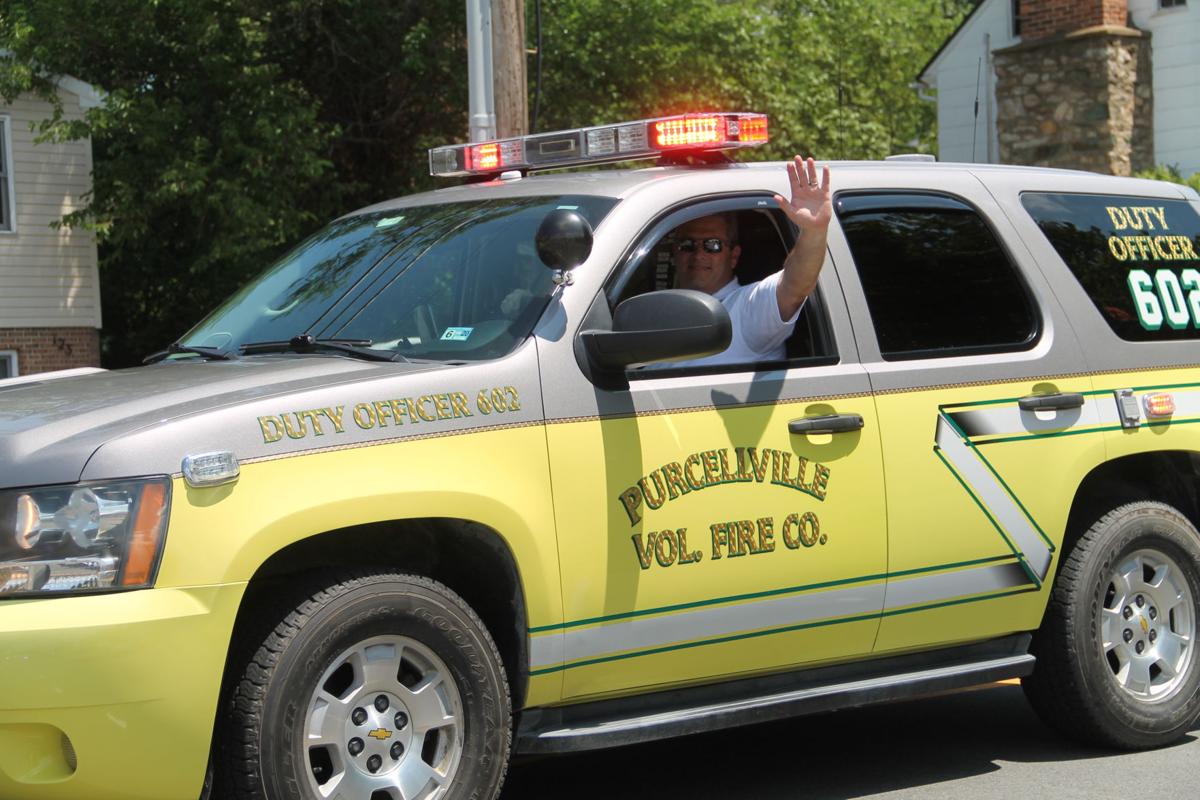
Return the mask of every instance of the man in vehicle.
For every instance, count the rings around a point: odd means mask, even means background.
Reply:
[[[663,365],[671,367],[743,363],[785,359],[784,343],[792,331],[806,298],[815,289],[826,250],[826,234],[832,214],[829,167],[824,165],[820,181],[814,160],[797,157],[788,165],[791,199],[776,195],[774,199],[792,223],[799,227],[800,235],[786,258],[782,269],[753,284],[739,285],[734,276],[741,250],[737,242],[736,218],[732,213],[705,216],[687,222],[676,230],[673,254],[674,288],[700,290],[716,297],[730,314],[733,331],[731,345],[720,354]]]

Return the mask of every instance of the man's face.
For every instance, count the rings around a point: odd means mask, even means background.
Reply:
[[[675,288],[696,290],[712,294],[727,284],[732,278],[740,251],[739,247],[731,246],[725,219],[720,216],[707,216],[687,222],[676,231],[676,246],[673,253]],[[722,249],[716,253],[708,252],[703,245],[705,239],[720,239]],[[690,251],[680,248],[677,244],[689,239],[693,245]]]

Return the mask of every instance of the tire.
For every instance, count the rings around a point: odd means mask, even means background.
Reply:
[[[1062,733],[1091,744],[1122,749],[1140,749],[1163,746],[1184,736],[1200,715],[1200,656],[1196,655],[1197,603],[1200,598],[1200,535],[1189,520],[1172,507],[1156,502],[1138,502],[1118,507],[1102,517],[1085,534],[1061,564],[1042,625],[1034,639],[1035,671],[1022,681],[1025,692],[1041,719]]]
[[[220,745],[221,759],[217,797],[262,800],[318,800],[336,787],[345,800],[491,800],[498,795],[507,766],[511,742],[511,712],[508,686],[495,644],[476,614],[448,587],[423,577],[392,573],[353,573],[330,577],[312,584],[312,591],[284,615],[267,613],[259,629],[270,631],[251,646],[232,680]]]

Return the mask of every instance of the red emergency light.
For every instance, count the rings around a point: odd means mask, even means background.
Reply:
[[[472,146],[468,152],[468,168],[489,171],[495,170],[501,167],[501,157],[500,146],[496,141]]]
[[[759,144],[769,142],[768,125],[768,118],[764,115],[746,115],[738,119],[740,141],[750,144]]]
[[[473,173],[492,173],[521,166],[523,162],[523,144],[521,138],[468,145],[463,150],[466,171]]]
[[[714,144],[724,142],[726,138],[725,118],[714,115],[699,115],[661,120],[653,124],[653,141],[656,146],[662,149]]]
[[[525,171],[662,157],[669,153],[673,157],[689,153],[703,154],[764,144],[769,141],[767,117],[761,113],[714,112],[681,115],[539,134],[500,140],[434,148],[429,151],[431,175],[448,177],[465,175],[492,176],[511,170]]]

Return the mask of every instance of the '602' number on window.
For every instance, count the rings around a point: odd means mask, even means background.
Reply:
[[[1191,268],[1183,270],[1179,275],[1168,269],[1158,269],[1152,277],[1146,270],[1133,270],[1128,273],[1127,282],[1133,297],[1140,323],[1146,330],[1159,330],[1165,322],[1170,328],[1178,330],[1191,325],[1200,329],[1200,271]]]

